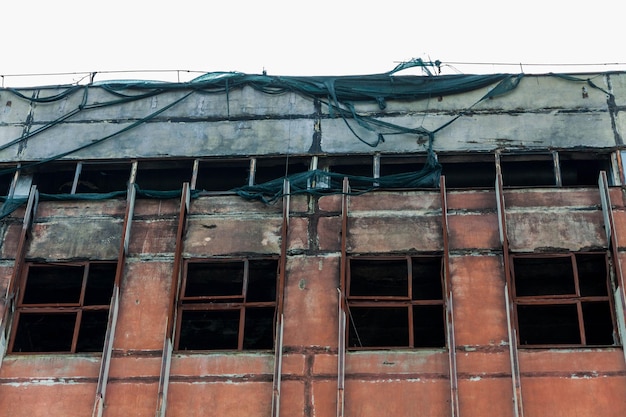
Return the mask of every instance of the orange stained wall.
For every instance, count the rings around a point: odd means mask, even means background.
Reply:
[[[448,191],[449,267],[453,301],[458,409],[460,416],[515,416],[513,379],[507,323],[505,281],[495,195],[493,191]],[[337,416],[338,304],[342,242],[342,197],[327,196],[318,198],[291,197],[284,295],[284,332],[279,414],[290,417]],[[103,413],[104,417],[155,416],[169,304],[172,296],[179,200],[137,200],[121,287],[121,297]],[[616,417],[626,416],[626,367],[622,346],[607,348],[569,349],[519,349],[519,372],[524,417],[592,415]],[[372,351],[347,351],[345,362],[345,417],[411,416],[451,416],[451,382],[448,349],[399,349]],[[272,411],[274,352],[174,352],[165,407],[167,416],[269,417]],[[98,354],[50,355],[7,354],[0,368],[0,416],[91,416],[102,355]],[[438,191],[378,192],[349,197],[345,243],[348,254],[392,254],[443,251],[441,197]],[[512,252],[530,252],[547,248],[574,251],[607,246],[598,191],[593,189],[506,190],[506,219]],[[185,258],[228,257],[248,254],[281,255],[283,207],[242,200],[234,196],[194,198],[188,215],[182,253]],[[44,260],[115,259],[119,248],[126,202],[113,200],[96,202],[40,202],[25,257]],[[23,211],[16,211],[2,226],[0,281],[4,293],[11,279]],[[621,189],[611,190],[619,247],[626,247],[626,215]]]

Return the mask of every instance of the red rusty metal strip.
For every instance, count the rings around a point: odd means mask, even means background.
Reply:
[[[521,383],[516,329],[513,326],[514,311],[511,302],[512,298],[512,294],[510,290],[511,280],[511,276],[508,235],[507,234],[505,204],[503,190],[503,183],[500,163],[498,158],[496,161],[496,183],[495,185],[499,226],[500,238],[503,250],[502,256],[505,273],[505,283],[504,294],[506,307],[509,342],[509,348],[513,389],[513,411],[515,417],[523,417],[523,409]]]
[[[30,189],[29,195],[25,211],[17,248],[15,258],[13,273],[8,284],[6,302],[0,323],[0,366],[6,350],[7,334],[8,323],[11,319],[15,306],[16,301],[19,296],[19,283],[25,258],[26,248],[26,243],[36,212],[38,201],[38,192],[34,184]],[[11,343],[15,338],[11,337]]]
[[[337,417],[343,417],[344,413],[345,395],[345,373],[346,341],[347,333],[346,326],[346,301],[343,292],[346,288],[347,274],[347,239],[348,197],[350,189],[348,178],[344,177],[343,181],[342,196],[342,213],[341,236],[340,276],[340,281],[338,291],[338,373],[337,380],[338,384],[337,393]]]
[[[618,238],[616,233],[615,224],[607,176],[606,171],[601,171],[598,180],[605,226],[605,230],[607,235],[607,244],[613,257],[615,274],[617,285],[617,294],[616,301],[621,305],[615,307],[620,309],[618,316],[623,319],[626,315],[626,290],[624,287],[624,280],[619,253]],[[626,349],[624,349],[624,355],[626,360]],[[626,337],[623,333],[622,338]],[[625,325],[622,322],[622,327]],[[622,344],[625,342],[622,339]]]
[[[167,409],[167,395],[169,384],[171,361],[173,346],[174,329],[176,309],[176,304],[179,296],[182,261],[183,239],[187,216],[190,205],[190,183],[183,183],[179,211],[172,276],[168,313],[166,317],[164,341],[161,359],[160,375],[159,379],[157,405],[155,415],[157,417],[164,417]]]
[[[448,219],[447,214],[448,209],[445,176],[440,176],[440,190],[441,196],[442,218],[443,252],[443,277],[444,291],[446,299],[446,304],[445,308],[446,314],[447,343],[448,347],[449,371],[450,384],[451,406],[451,417],[460,417],[459,406],[458,383],[458,378],[456,354],[456,347],[454,325],[454,314],[453,307],[452,286],[450,272],[449,239]]]
[[[171,338],[165,336],[164,341],[162,357],[162,361],[159,379],[159,386],[157,403],[157,407],[155,415],[157,417],[165,417],[167,405],[167,396],[169,384],[171,361],[173,349]],[[165,330],[167,331],[169,320],[166,320]]]
[[[178,219],[178,223],[176,236],[172,278],[171,284],[170,297],[167,318],[168,323],[165,338],[173,338],[174,330],[176,305],[179,295],[182,271],[182,263],[183,239],[190,202],[189,183],[184,183],[182,188]]]
[[[275,359],[273,381],[272,410],[270,415],[273,417],[279,417],[280,411],[280,390],[282,371],[283,345],[283,331],[284,327],[282,314],[278,316],[276,327],[276,336]]]
[[[272,409],[271,417],[278,417],[280,413],[280,395],[282,372],[283,344],[283,319],[284,297],[284,288],[286,280],[286,271],[288,240],[288,233],[290,210],[290,185],[289,181],[285,179],[283,183],[283,195],[282,202],[283,206],[282,215],[283,215],[281,233],[281,251],[279,263],[279,271],[277,291],[276,314],[276,329],[275,333],[276,337],[273,382]],[[251,168],[256,167],[251,164]]]
[[[284,294],[284,289],[286,277],[287,252],[289,245],[288,245],[290,209],[290,185],[289,181],[285,179],[283,185],[283,196],[282,201],[283,205],[282,216],[283,214],[281,233],[281,251],[279,263],[279,271],[277,293],[277,317],[279,317],[283,314]]]
[[[104,405],[106,398],[106,391],[109,374],[110,365],[113,348],[113,343],[119,309],[119,288],[116,283],[114,286],[109,313],[107,331],[106,332],[102,358],[99,374],[94,405],[92,413],[92,417],[101,417],[103,413]]]
[[[345,365],[346,343],[346,315],[345,311],[342,307],[344,297],[340,288],[338,291],[338,375],[337,382],[338,380],[337,403],[337,417],[343,417],[344,413],[344,406],[345,400],[344,396],[345,392]]]

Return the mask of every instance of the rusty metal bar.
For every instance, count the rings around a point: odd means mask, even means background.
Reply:
[[[284,326],[283,317],[281,313],[278,317],[276,325],[276,337],[275,358],[275,362],[273,378],[273,385],[272,406],[271,417],[279,417],[280,413],[280,389],[282,374],[283,344],[283,334]]]
[[[347,232],[348,226],[347,222],[348,218],[348,197],[350,189],[348,178],[344,176],[342,190],[342,213],[341,236],[340,276],[340,281],[338,291],[338,372],[337,403],[337,417],[344,417],[345,393],[345,370],[346,348],[346,339],[347,335],[346,322],[347,321],[346,312],[347,307],[344,293],[347,279]]]
[[[112,355],[114,338],[119,308],[119,288],[116,283],[114,286],[109,313],[107,330],[106,332],[102,358],[96,391],[95,401],[92,413],[92,417],[102,417],[104,409],[104,405],[106,397],[106,391],[109,373],[110,361]]]
[[[171,338],[165,336],[164,340],[162,360],[159,379],[159,386],[157,403],[157,407],[155,415],[157,417],[165,417],[166,411],[166,403],[169,384],[169,378],[171,366],[171,362],[173,347]],[[167,331],[169,319],[166,319],[165,330]]]
[[[175,320],[174,319],[176,308],[175,308],[179,295],[182,272],[182,264],[183,238],[185,231],[186,222],[190,204],[189,183],[184,183],[182,188],[178,219],[173,266],[172,284],[171,286],[169,307],[167,316],[168,322],[165,337],[169,338],[173,337]]]
[[[612,256],[617,287],[614,294],[616,307],[616,311],[619,331],[621,334],[622,344],[626,338],[626,325],[625,321],[626,311],[626,290],[624,286],[624,280],[619,253],[619,246],[616,230],[607,176],[606,171],[601,171],[598,180],[606,234],[608,248],[611,252]],[[624,350],[625,361],[626,359],[626,350]]]
[[[276,333],[275,354],[273,380],[272,411],[271,417],[278,417],[280,412],[280,395],[282,375],[283,341],[283,328],[284,290],[286,279],[286,272],[288,241],[288,234],[290,211],[290,183],[286,178],[283,183],[283,196],[282,200],[283,206],[282,214],[281,243],[281,251],[279,263],[279,270],[277,290],[276,311]]]
[[[277,316],[281,316],[283,314],[284,296],[284,289],[286,278],[287,250],[288,251],[289,244],[288,240],[289,236],[290,201],[290,183],[286,178],[283,183],[283,195],[282,202],[283,204],[282,217],[283,215],[281,233],[281,249],[279,269],[279,280],[277,290]]]
[[[450,277],[449,233],[447,212],[448,210],[445,176],[440,176],[440,187],[442,214],[443,257],[443,281],[446,304],[445,308],[449,365],[451,405],[451,417],[460,417],[459,407],[458,380],[454,319],[452,288],[451,275]]]
[[[163,417],[166,415],[167,403],[167,395],[169,386],[172,352],[173,354],[173,340],[175,331],[176,317],[176,303],[178,299],[181,283],[182,265],[183,238],[190,205],[190,183],[184,182],[182,188],[178,219],[172,277],[170,293],[170,300],[166,317],[164,339],[158,389],[157,408],[156,406],[155,417]],[[197,164],[194,163],[194,172],[197,172]]]
[[[7,287],[4,309],[0,318],[0,367],[5,354],[7,345],[7,332],[9,329],[9,323],[14,312],[16,299],[18,298],[19,287],[18,283],[21,277],[25,256],[27,239],[36,213],[38,202],[38,192],[35,185],[31,185],[23,220],[15,257],[13,272]]]
[[[128,253],[129,243],[136,198],[136,190],[134,185],[134,181],[130,180],[127,191],[127,200],[119,252],[112,298],[109,313],[108,323],[103,350],[94,406],[92,414],[92,417],[101,417],[103,412],[111,358],[119,308],[119,301],[120,285],[124,273],[126,257]]]
[[[346,344],[346,315],[345,310],[343,307],[343,303],[344,297],[341,289],[338,289],[338,381],[337,404],[337,417],[343,417],[344,413],[345,395],[345,366]]]
[[[519,359],[517,345],[517,335],[512,323],[513,312],[511,303],[512,295],[509,286],[511,282],[510,268],[509,245],[506,224],[506,216],[501,167],[497,158],[496,165],[496,182],[495,186],[500,238],[503,251],[503,263],[505,275],[505,282],[504,293],[507,317],[507,322],[509,342],[509,348],[513,390],[513,412],[515,417],[523,417],[523,409],[521,383],[521,377],[519,367]]]

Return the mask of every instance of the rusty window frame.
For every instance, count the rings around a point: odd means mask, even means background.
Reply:
[[[113,261],[86,261],[84,262],[60,263],[42,263],[30,262],[25,265],[21,280],[14,321],[12,327],[9,348],[9,353],[16,354],[61,353],[94,352],[101,353],[103,348],[104,340],[107,329],[111,298],[115,282],[117,262]],[[45,316],[49,317],[75,314],[69,349],[51,350],[34,349],[25,351],[18,339],[29,335],[22,336],[24,317]],[[80,283],[80,288],[75,288],[74,291],[78,290],[78,297],[74,302],[50,299],[45,302],[30,302],[26,299],[30,297],[29,278],[34,279],[30,269],[45,269],[47,268],[68,269],[82,268],[82,277]],[[81,331],[86,330],[82,326],[85,313],[99,313],[105,318],[104,322],[99,323],[103,343],[93,347],[81,348],[80,343]],[[94,295],[97,288],[90,286],[90,279],[95,277],[90,273],[95,265],[107,265],[110,269],[110,282],[104,282],[105,286],[110,286],[111,294],[104,296],[101,303],[90,303],[86,298]]]
[[[275,256],[270,257],[203,259],[185,259],[181,284],[181,288],[177,302],[176,326],[174,348],[178,351],[255,350],[272,350],[274,346],[277,302],[279,279],[279,257]],[[241,287],[238,293],[236,291],[223,293],[187,295],[189,270],[189,265],[196,265],[207,270],[213,267],[225,266],[226,264],[239,265],[237,271],[241,271]],[[212,346],[194,341],[192,336],[189,341],[181,341],[186,325],[191,325],[192,321],[186,320],[184,316],[189,312],[207,313],[208,317],[213,313],[214,318],[220,315],[226,319],[236,320],[236,347],[232,339],[224,347],[225,337],[220,340],[215,338]],[[250,263],[267,262],[273,264],[272,268],[275,272],[274,291],[270,299],[255,299],[250,297]],[[267,317],[271,308],[271,321],[262,335],[265,339],[265,345],[258,347],[246,345],[249,339],[251,329],[246,327],[247,319],[251,317],[250,313],[255,310],[266,310]],[[271,339],[270,346],[266,343]]]
[[[370,350],[396,348],[445,348],[445,320],[444,282],[443,265],[443,256],[439,254],[420,254],[422,255],[398,256],[349,256],[347,264],[346,289],[346,302],[348,313],[346,328],[348,342],[346,347],[350,350]],[[406,281],[406,294],[370,294],[366,295],[354,294],[352,276],[354,267],[352,262],[368,262],[375,263],[380,261],[395,262],[406,262],[407,277],[397,277],[402,281]],[[364,343],[357,328],[363,329],[369,327],[367,324],[356,324],[356,311],[363,308],[375,310],[382,309],[406,309],[406,329],[407,338],[406,343],[400,343],[392,344]],[[430,260],[439,262],[438,280],[439,284],[437,297],[417,298],[413,286],[415,278],[413,268],[414,260]],[[439,318],[436,323],[432,323],[437,329],[437,336],[429,336],[429,340],[418,339],[414,320],[417,312],[423,307],[437,307]],[[375,332],[377,324],[371,325]]]
[[[518,335],[518,346],[526,348],[583,347],[595,347],[614,346],[618,344],[615,310],[612,296],[611,265],[608,256],[605,252],[570,252],[568,253],[533,254],[511,254],[511,291],[513,299],[514,315],[514,320]],[[550,292],[543,287],[536,290],[544,293],[530,294],[518,294],[518,283],[516,279],[516,260],[569,260],[570,271],[558,271],[560,277],[566,276],[571,277],[570,290],[558,292],[554,291]],[[558,328],[565,333],[567,327],[576,324],[578,328],[578,341],[567,341],[549,340],[549,338],[561,337],[559,332],[551,332],[549,336],[538,336],[532,333],[533,326],[537,327],[536,321],[532,320],[534,324],[520,323],[533,316],[527,312],[531,310],[539,311],[543,309],[544,313],[551,309],[553,314],[548,314],[547,322],[558,319],[557,309],[562,309],[568,306],[576,310],[576,321],[570,320],[569,325],[561,321]],[[596,294],[584,294],[581,290],[581,277],[579,265],[580,259],[587,256],[599,258],[604,257],[605,273],[603,290],[607,290],[602,295]],[[604,303],[606,307],[601,322],[604,327],[604,334],[601,342],[589,341],[591,337],[587,334],[592,322],[597,324],[593,317],[586,316],[585,307],[592,303]],[[609,342],[608,328],[610,324],[610,340]],[[556,262],[551,268],[558,269]],[[522,309],[526,309],[525,313],[521,314]],[[520,316],[526,316],[523,321]],[[599,336],[593,335],[594,340]],[[596,283],[601,284],[599,278]],[[538,287],[542,284],[534,284]],[[529,342],[529,338],[534,339]]]

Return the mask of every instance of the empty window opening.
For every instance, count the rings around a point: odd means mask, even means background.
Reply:
[[[43,352],[70,353],[79,352],[102,352],[108,323],[109,310],[116,272],[116,264],[111,262],[91,262],[78,264],[28,264],[22,285],[21,296],[16,309],[16,314],[10,351],[14,353]]]
[[[407,157],[382,155],[380,159],[380,176],[384,176],[421,171],[424,167],[426,160],[424,157],[417,157],[413,156]]]
[[[557,184],[552,155],[530,155],[524,156],[502,155],[500,159],[501,163],[503,183],[504,186],[518,186],[522,187],[535,186],[554,186]]]
[[[445,178],[447,188],[495,188],[495,164],[493,160],[489,162],[447,162],[443,160],[439,162],[442,166],[442,174]]]
[[[235,188],[245,186],[249,184],[250,161],[246,159],[244,160],[224,160],[200,161],[199,164],[195,189],[207,191],[229,191]]]
[[[11,169],[15,167],[0,167],[0,192],[0,196],[8,196],[12,182],[13,181],[14,173]],[[7,172],[1,173],[3,171]]]
[[[616,341],[607,259],[605,253],[578,253],[554,255],[513,255],[513,273],[516,310],[520,345],[526,346],[565,345],[579,346],[592,345],[614,345]]]
[[[181,293],[178,305],[179,314],[176,350],[267,350],[273,348],[274,340],[278,261],[274,259],[246,259],[244,260],[202,261],[188,261],[186,264]]]
[[[334,157],[320,158],[319,163],[320,169],[325,169],[334,173],[350,176],[360,176],[368,178],[373,178],[374,176],[373,156],[369,155],[364,156]]]
[[[76,172],[76,163],[49,163],[36,166],[33,177],[33,184],[37,186],[38,191],[45,194],[67,194],[71,193]],[[27,175],[31,170],[25,170]]]
[[[608,175],[611,171],[610,155],[599,155],[593,158],[588,155],[575,154],[569,153],[559,152],[559,156],[561,176],[563,186],[597,186],[600,172],[605,171]],[[610,174],[607,178],[611,178]]]
[[[349,264],[349,274],[347,282],[348,332],[348,346],[352,349],[375,348],[428,347],[432,348],[445,347],[445,331],[442,268],[442,258],[438,256],[418,256],[397,258],[351,258]]]
[[[76,185],[76,193],[106,193],[127,190],[130,177],[130,164],[92,163],[83,163],[78,181]]]
[[[254,184],[261,184],[288,176],[294,174],[306,172],[310,169],[310,159],[294,157],[295,158],[258,158],[256,165],[256,169],[254,177]]]
[[[159,191],[164,191],[181,190],[184,182],[191,182],[193,169],[193,160],[184,160],[180,161],[160,161],[156,162],[150,161],[140,161],[138,165],[137,173],[135,182],[142,190]]]

